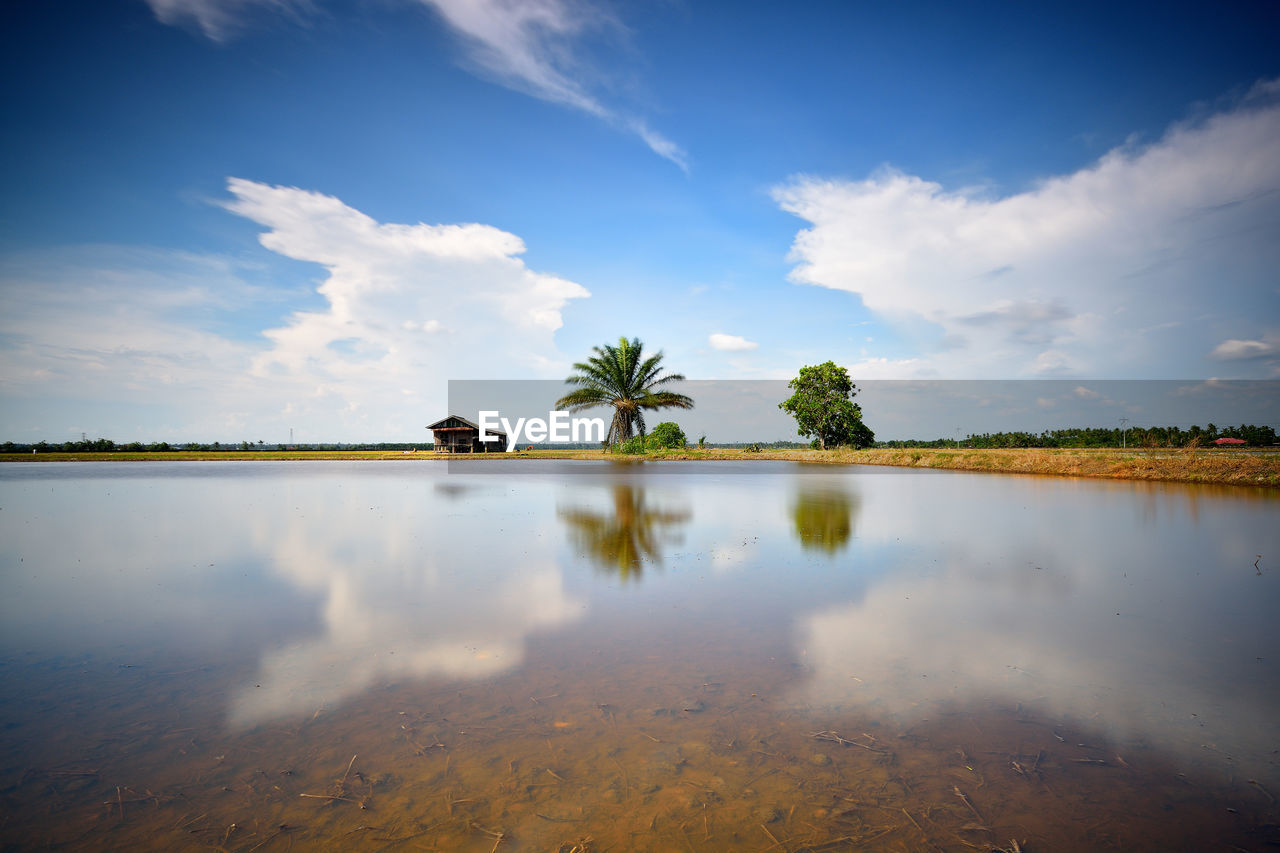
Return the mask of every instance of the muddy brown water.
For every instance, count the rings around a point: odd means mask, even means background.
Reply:
[[[1280,580],[1280,529],[1275,492],[871,468],[823,469],[784,463],[513,463],[229,463],[0,465],[0,844],[3,849],[113,850],[810,851],[863,850],[1268,850],[1280,845]]]

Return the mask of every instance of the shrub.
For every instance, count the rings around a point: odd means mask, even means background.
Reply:
[[[625,454],[635,455],[644,453],[644,442],[641,437],[637,435],[621,443],[617,447],[617,452]]]
[[[648,438],[647,446],[656,449],[665,449],[682,448],[687,444],[686,436],[678,425],[673,422],[663,422],[654,427]]]

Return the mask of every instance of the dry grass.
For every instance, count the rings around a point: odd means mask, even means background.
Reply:
[[[735,449],[684,450],[652,453],[645,458],[654,460],[749,461],[770,459],[822,464],[857,464],[1042,475],[1280,487],[1280,453],[1267,451],[1208,449],[1185,450],[1051,449],[950,449],[786,450],[749,453]],[[426,451],[411,453],[400,451],[232,451],[222,452],[16,454],[0,456],[5,461],[231,461],[400,460],[443,461],[453,457]],[[640,457],[605,456],[599,450],[541,451],[478,455],[473,459],[636,459]]]
[[[412,453],[404,451],[372,451],[350,450],[324,451],[283,451],[266,450],[262,451],[182,451],[160,452],[109,452],[75,453],[54,452],[35,454],[0,454],[0,461],[19,462],[72,462],[167,461],[282,461],[412,459],[441,459],[446,457],[427,451]]]
[[[728,449],[688,450],[649,454],[649,458],[663,460],[752,460],[771,459],[823,464],[853,464],[1079,477],[1280,487],[1280,452],[1212,449],[1183,450],[1179,449],[1030,449],[947,449],[787,450],[752,453]],[[520,456],[558,456],[562,458],[602,458],[599,450],[561,453],[541,451]]]

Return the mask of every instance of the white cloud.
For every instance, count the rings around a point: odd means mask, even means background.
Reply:
[[[582,81],[590,75],[577,56],[572,42],[587,31],[618,26],[599,7],[567,0],[419,0],[436,9],[445,21],[468,41],[470,61],[504,85],[533,96],[583,111],[638,135],[652,151],[688,172],[688,157],[680,147],[637,118],[623,115],[601,103]]]
[[[537,374],[560,367],[552,337],[562,324],[562,309],[570,299],[588,297],[588,291],[574,282],[529,270],[518,257],[526,249],[519,237],[486,225],[382,224],[331,196],[232,178],[228,187],[234,198],[226,208],[269,228],[259,239],[265,247],[294,259],[322,264],[329,273],[318,289],[328,304],[323,310],[295,312],[284,326],[265,332],[272,345],[254,359],[253,373],[261,378],[284,374],[315,388],[314,396],[342,396],[355,412],[388,398],[387,390],[411,383],[441,385],[449,378]]]
[[[470,59],[505,85],[546,100],[570,106],[601,117],[609,113],[575,78],[576,64],[572,49],[572,40],[586,29],[597,28],[607,20],[600,11],[563,0],[528,0],[524,3],[505,0],[421,0],[424,4],[435,8],[450,26],[465,37],[471,49]]]
[[[716,350],[733,352],[754,350],[758,349],[758,343],[749,340],[741,336],[719,333],[711,333],[708,339],[710,346]]]
[[[1278,257],[1270,236],[1280,227],[1280,118],[1275,84],[1262,84],[1236,107],[1196,124],[1177,125],[1155,144],[1117,148],[1089,167],[1004,198],[990,198],[973,191],[952,189],[888,167],[860,181],[799,177],[773,191],[780,206],[812,224],[796,236],[792,251],[794,281],[857,293],[866,307],[907,330],[924,320],[952,347],[920,367],[953,375],[1123,374],[1134,371],[1202,372],[1203,363],[1184,330],[1175,322],[1194,316],[1208,320],[1193,334],[1210,335],[1215,330],[1251,330],[1274,304],[1274,270]]]
[[[233,36],[241,27],[245,19],[256,8],[263,8],[279,13],[296,14],[311,8],[311,0],[146,0],[158,20],[165,24],[179,26],[195,25],[209,38],[216,42],[224,42]]]
[[[640,138],[653,152],[689,172],[688,156],[679,145],[648,126],[644,120],[605,105],[591,90],[588,82],[597,75],[580,58],[574,43],[593,31],[616,30],[622,26],[600,7],[580,0],[411,0],[436,10],[451,29],[462,36],[468,48],[467,61],[484,75],[505,86],[543,100],[581,110]],[[146,0],[160,22],[176,26],[195,26],[214,42],[225,42],[237,34],[256,10],[266,10],[298,17],[315,10],[313,0]]]
[[[1211,358],[1222,360],[1245,360],[1270,357],[1280,354],[1280,346],[1273,342],[1258,340],[1246,340],[1230,339],[1222,342],[1215,347],[1210,354]]]
[[[275,292],[244,283],[244,272],[225,260],[99,247],[67,259],[65,251],[5,261],[4,311],[0,312],[0,370],[6,402],[3,424],[9,435],[22,436],[25,422],[49,427],[67,422],[54,400],[81,400],[75,420],[118,440],[239,439],[242,426],[253,423],[257,438],[280,439],[295,425],[299,441],[429,439],[422,426],[442,413],[448,379],[560,376],[568,366],[553,342],[568,300],[590,296],[575,282],[530,270],[519,257],[525,246],[517,236],[486,225],[383,224],[328,195],[232,178],[227,209],[267,227],[261,244],[283,256],[324,266],[327,275],[317,289],[323,305],[294,312],[253,338],[231,338],[220,332],[246,313],[270,308],[276,317],[297,292]],[[405,388],[419,388],[422,398],[406,402]],[[64,440],[56,431],[40,436]]]

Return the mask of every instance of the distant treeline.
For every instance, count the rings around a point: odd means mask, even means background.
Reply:
[[[211,452],[295,451],[431,451],[434,445],[429,442],[270,444],[260,441],[197,443],[141,442],[117,443],[109,439],[58,442],[18,443],[7,441],[0,445],[0,454],[116,452],[157,453],[190,451]],[[893,440],[876,442],[874,446],[884,448],[943,448],[961,446],[972,448],[1087,448],[1118,447],[1122,446],[1122,430],[1118,428],[1072,428],[1033,433],[1020,431],[972,434],[961,439],[941,438],[930,440]],[[1123,430],[1123,444],[1132,447],[1191,447],[1208,445],[1219,438],[1239,438],[1254,447],[1278,444],[1276,430],[1271,426],[1241,425],[1237,427],[1218,427],[1211,423],[1204,427],[1133,427]],[[721,443],[706,442],[706,448],[726,449],[750,447],[766,450],[798,449],[811,446],[805,442],[780,440],[766,443],[733,442]],[[601,445],[584,443],[554,444],[541,443],[533,446],[541,450],[595,449]]]
[[[1277,434],[1272,426],[1241,425],[1237,427],[1218,427],[1211,423],[1204,427],[1194,425],[1187,429],[1176,427],[1082,428],[1047,430],[1039,433],[1021,432],[1000,432],[969,435],[962,439],[911,440],[878,442],[876,446],[890,448],[935,448],[961,446],[975,448],[1091,448],[1128,446],[1133,447],[1192,447],[1210,444],[1220,438],[1237,438],[1254,447],[1277,444]]]
[[[70,441],[62,443],[50,443],[43,441],[33,444],[8,441],[0,445],[0,453],[30,453],[34,450],[38,453],[150,452],[157,453],[191,451],[209,452],[366,450],[377,451],[431,450],[433,446],[431,442],[365,443],[274,444],[246,441],[227,443],[215,442],[206,444],[197,442],[181,443],[158,442],[152,443],[135,442],[119,443],[103,438],[94,440]]]

